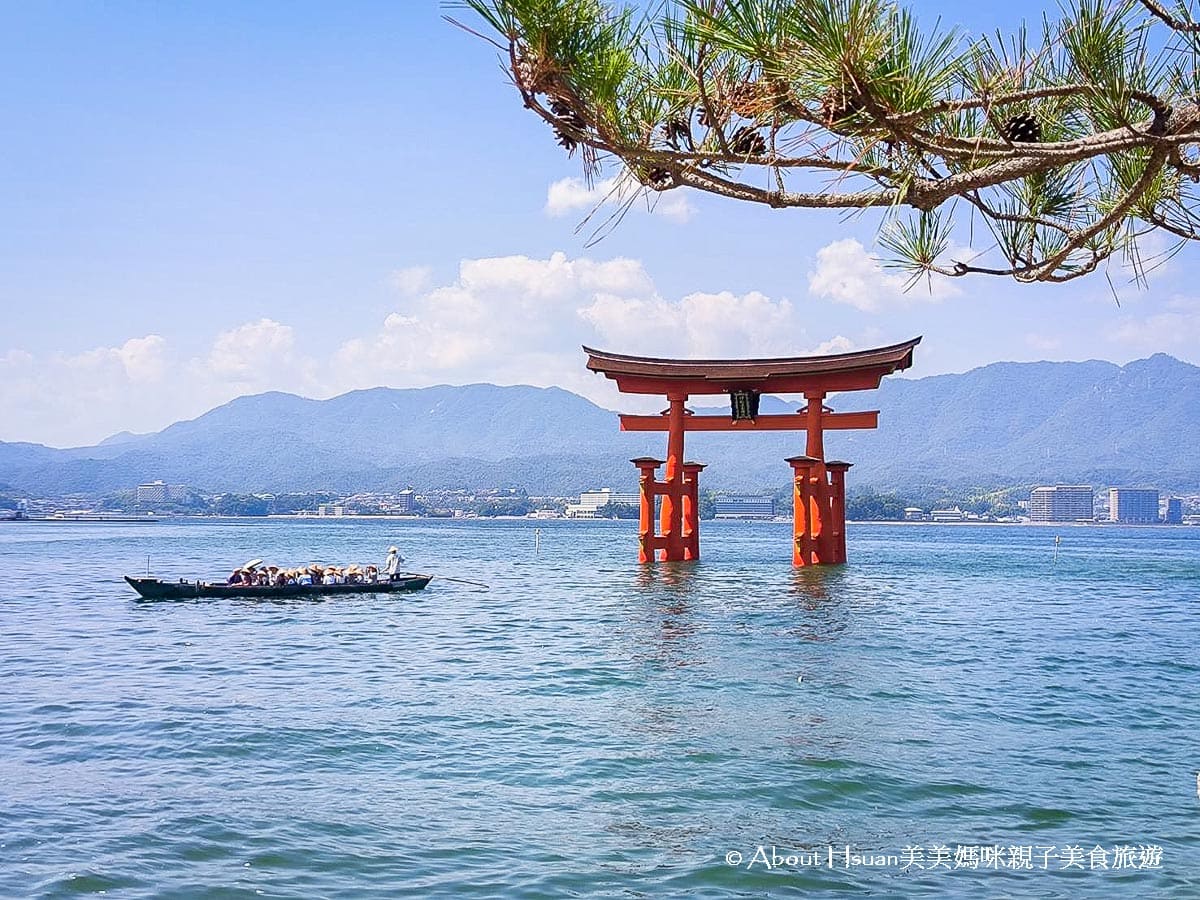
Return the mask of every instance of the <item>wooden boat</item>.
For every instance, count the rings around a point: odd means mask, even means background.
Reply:
[[[374,582],[323,584],[298,584],[278,586],[214,583],[181,580],[175,583],[149,577],[141,578],[125,576],[125,580],[144,600],[169,600],[230,597],[269,599],[315,597],[406,592],[417,591],[426,587],[433,575],[407,574],[395,581],[385,580]]]

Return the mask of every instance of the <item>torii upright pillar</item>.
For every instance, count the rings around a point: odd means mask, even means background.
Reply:
[[[852,464],[841,461],[823,461],[812,456],[805,455],[787,458],[793,470],[793,563],[797,566],[846,563],[845,511],[845,474]]]
[[[684,459],[684,430],[686,396],[672,395],[666,415],[668,423],[668,456],[663,480],[657,480],[657,469],[665,462],[648,456],[630,460],[639,470],[639,562],[653,562],[659,554],[664,561],[699,560],[699,475],[706,465]],[[658,497],[662,498],[658,518],[659,531],[655,532],[655,504]]]
[[[805,420],[806,455],[786,459],[793,469],[793,563],[797,566],[820,564],[837,564],[846,562],[845,530],[845,474],[852,464],[840,461],[824,461],[823,433],[825,422],[832,410],[824,406],[825,392],[805,392],[807,406],[799,411]]]
[[[662,493],[660,529],[664,539],[664,560],[684,560],[684,554],[684,453],[684,418],[686,414],[685,404],[688,395],[677,392],[668,392],[669,407],[667,411],[668,427],[668,444],[666,466],[664,474],[665,488]]]
[[[683,463],[682,529],[683,543],[683,560],[696,560],[700,558],[699,491],[699,473],[705,468],[705,464],[689,461]]]

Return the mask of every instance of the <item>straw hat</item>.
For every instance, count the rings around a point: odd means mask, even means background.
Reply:
[[[388,550],[389,554],[394,552],[398,553],[399,552],[398,547],[394,546],[390,546]]]

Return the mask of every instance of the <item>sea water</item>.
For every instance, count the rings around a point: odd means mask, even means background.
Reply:
[[[882,897],[1200,897],[1200,528],[849,526],[849,566],[799,572],[791,568],[788,524],[704,523],[702,562],[638,566],[633,522],[204,520],[154,525],[0,524],[0,896],[359,897],[751,896],[770,892]],[[121,573],[218,579],[253,556],[285,564],[379,562],[395,542],[414,569],[490,584],[490,591],[438,578],[421,593],[331,600],[136,602]]]

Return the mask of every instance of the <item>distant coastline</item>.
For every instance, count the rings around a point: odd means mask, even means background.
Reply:
[[[583,523],[606,522],[635,522],[628,519],[519,516],[422,516],[391,514],[366,514],[335,516],[323,516],[312,514],[271,514],[264,516],[211,515],[192,515],[181,514],[154,516],[104,515],[70,515],[35,517],[14,517],[0,518],[0,524],[6,523],[76,525],[109,524],[157,524],[186,521],[193,522],[229,521],[275,523],[283,521],[312,522],[350,522],[399,521],[422,522],[449,521],[464,522],[517,521],[531,523],[558,522]],[[1200,527],[1200,523],[1154,523],[1130,524],[1103,520],[1050,522],[981,520],[943,521],[918,521],[879,519],[848,519],[846,525],[879,525],[913,527],[976,527],[981,526],[1063,528],[1140,528],[1151,529]],[[749,524],[792,525],[791,517],[777,517],[771,518],[724,518],[717,520],[703,520],[707,527],[715,522]]]
[[[30,516],[22,515],[0,518],[0,523],[57,524],[157,524],[170,517],[164,517],[152,515],[94,514],[59,514],[51,516]]]
[[[1098,527],[1141,528],[1153,529],[1172,528],[1190,528],[1198,526],[1188,523],[1149,523],[1133,524],[1102,520],[1090,521],[987,521],[979,520],[945,521],[865,520],[847,520],[847,524],[860,525],[864,524],[926,527],[933,526],[937,527],[944,526],[958,527],[965,526],[1026,526],[1052,528]]]

